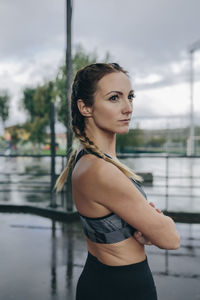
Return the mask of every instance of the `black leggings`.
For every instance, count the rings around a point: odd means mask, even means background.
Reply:
[[[95,257],[90,253],[88,252],[87,260],[78,281],[76,292],[76,300],[145,300],[157,300],[157,296],[156,289],[150,268],[149,267],[147,258],[141,262],[128,265],[118,266],[109,266],[102,263]]]

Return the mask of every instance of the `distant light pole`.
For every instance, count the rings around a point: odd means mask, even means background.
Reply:
[[[194,43],[189,47],[190,61],[190,133],[189,144],[189,148],[188,155],[190,156],[194,155],[194,144],[195,140],[194,135],[194,101],[193,92],[194,74],[193,70],[194,60],[194,52],[199,49],[200,49],[200,40],[198,40],[198,41]]]

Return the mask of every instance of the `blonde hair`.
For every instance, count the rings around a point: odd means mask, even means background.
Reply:
[[[78,108],[77,103],[78,99],[82,99],[87,106],[93,106],[93,97],[96,90],[98,81],[107,74],[115,72],[122,72],[127,75],[127,72],[123,69],[116,63],[106,64],[100,64],[93,64],[79,70],[76,75],[72,87],[71,104],[72,124],[72,128],[76,139],[83,145],[86,152],[96,154],[106,161],[113,164],[123,172],[126,176],[134,179],[138,181],[143,181],[142,177],[136,174],[128,167],[120,162],[116,161],[111,158],[107,157],[86,135],[85,130],[85,121],[84,117],[80,112]],[[58,178],[55,185],[56,190],[59,191],[62,189],[66,180],[70,169],[74,163],[77,152],[77,145],[72,149],[66,168],[62,172]]]

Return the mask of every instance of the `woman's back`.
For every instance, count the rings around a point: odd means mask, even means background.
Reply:
[[[145,255],[144,246],[139,243],[134,239],[133,234],[136,230],[113,212],[101,204],[94,200],[94,192],[92,187],[91,174],[94,179],[95,170],[97,170],[98,166],[102,164],[102,159],[92,154],[83,155],[87,153],[83,149],[78,153],[72,177],[73,195],[75,204],[80,215],[88,246],[88,250],[102,262],[109,265],[124,265],[139,262],[145,260]],[[100,192],[97,188],[95,192],[97,199]],[[145,195],[140,186],[135,183],[138,189]],[[112,197],[111,193],[110,197]]]

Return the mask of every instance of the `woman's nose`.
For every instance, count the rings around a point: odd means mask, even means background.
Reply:
[[[122,112],[127,114],[128,113],[132,113],[133,108],[132,101],[131,103],[129,99],[128,99],[124,101],[123,105]]]

